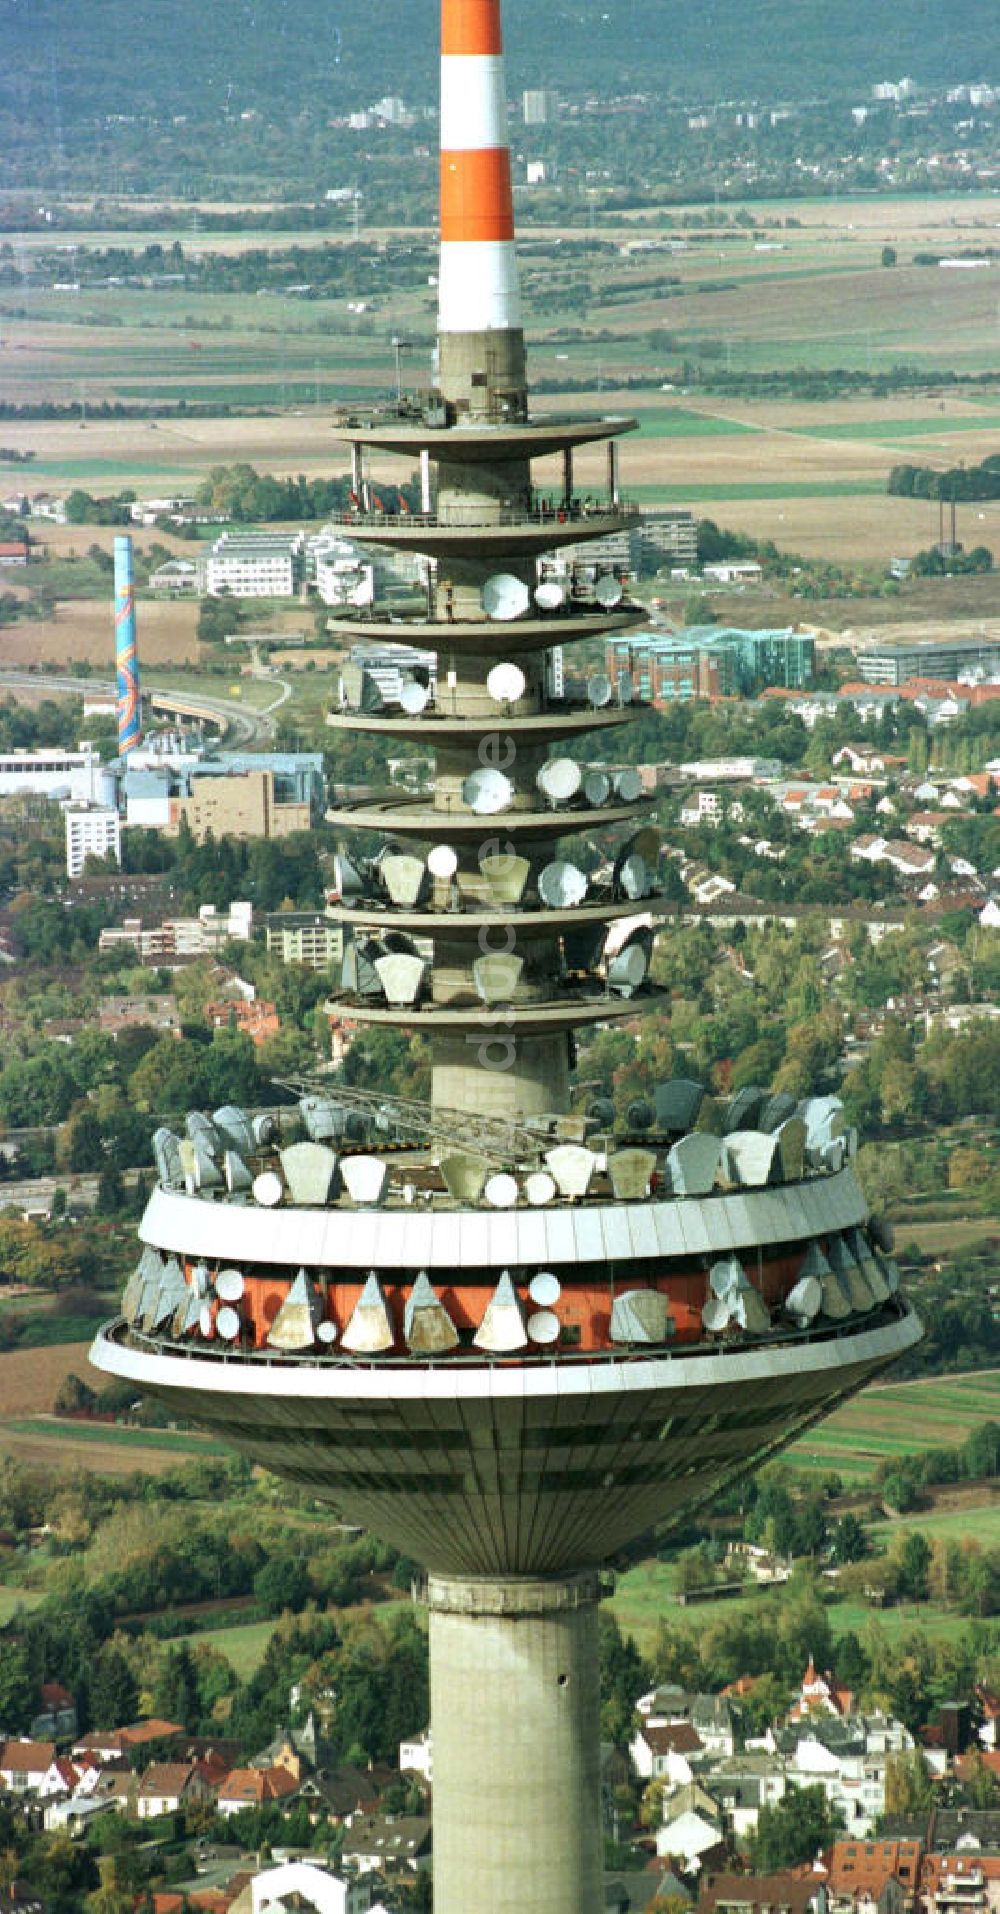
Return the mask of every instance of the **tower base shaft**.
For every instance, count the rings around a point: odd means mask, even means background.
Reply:
[[[434,1914],[602,1914],[603,1862],[599,1759],[600,1707],[597,1611],[599,1576],[586,1573],[563,1578],[462,1579],[431,1575],[429,1585],[434,1807]]]

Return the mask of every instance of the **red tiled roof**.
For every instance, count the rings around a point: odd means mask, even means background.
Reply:
[[[0,1770],[25,1774],[45,1774],[52,1764],[56,1753],[55,1743],[9,1740],[0,1747]]]
[[[655,1755],[662,1755],[670,1752],[685,1753],[702,1752],[704,1744],[691,1723],[687,1721],[663,1723],[645,1723],[640,1732],[647,1745]]]

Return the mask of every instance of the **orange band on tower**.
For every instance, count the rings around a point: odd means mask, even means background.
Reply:
[[[442,151],[440,185],[440,229],[442,241],[508,241],[514,238],[514,227],[509,150],[505,147],[458,151]]]
[[[441,29],[441,51],[443,55],[498,55],[502,53],[502,36],[499,0],[442,0]]]

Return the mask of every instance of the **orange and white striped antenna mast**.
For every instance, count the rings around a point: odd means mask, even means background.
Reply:
[[[514,224],[499,0],[442,0],[441,80],[439,339],[440,382],[443,395],[462,410],[511,412],[524,409],[526,380]]]

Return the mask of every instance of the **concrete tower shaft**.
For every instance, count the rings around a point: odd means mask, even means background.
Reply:
[[[141,737],[140,683],[137,643],[132,538],[128,535],[116,535],[114,540],[116,697],[119,750],[123,756],[138,747]]]

